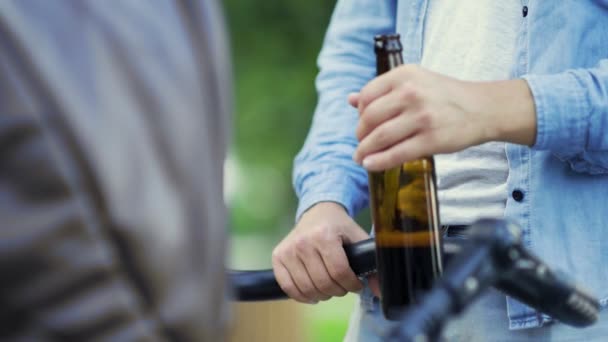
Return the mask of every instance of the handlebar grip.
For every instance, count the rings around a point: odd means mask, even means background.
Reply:
[[[235,300],[240,301],[266,301],[271,300],[286,299],[287,295],[285,293],[280,287],[276,280],[274,273],[272,269],[266,270],[245,271],[231,270],[228,272],[231,283],[232,283]]]
[[[272,269],[265,270],[254,270],[250,271],[240,270],[229,270],[228,274],[233,287],[234,299],[238,301],[264,301],[271,300],[286,299],[287,296],[277,282]],[[356,243],[344,246],[345,251],[349,264],[357,276],[364,277],[376,271],[375,246],[374,238],[370,238]],[[444,259],[448,259],[453,255],[459,253],[463,241],[459,240],[450,241],[450,239],[444,239],[443,250],[444,248]]]
[[[373,238],[363,240],[353,244],[345,245],[344,248],[349,264],[351,268],[358,277],[363,277],[376,272],[375,247],[375,243]]]

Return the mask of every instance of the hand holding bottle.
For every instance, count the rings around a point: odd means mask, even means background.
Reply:
[[[534,102],[526,81],[521,79],[515,80],[488,82],[467,82],[432,72],[416,65],[402,65],[379,76],[370,82],[358,93],[349,95],[349,103],[360,111],[360,121],[355,133],[360,142],[353,158],[369,170],[382,170],[397,166],[404,162],[435,154],[454,152],[489,141],[502,141],[532,146],[536,136],[536,122]]]

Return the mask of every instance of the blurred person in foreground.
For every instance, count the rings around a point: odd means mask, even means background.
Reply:
[[[316,82],[319,99],[309,136],[294,165],[294,182],[299,201],[296,226],[273,252],[273,266],[281,287],[295,300],[312,303],[362,289],[363,285],[349,268],[341,245],[369,237],[351,218],[368,204],[367,171],[386,169],[424,156],[435,155],[441,221],[450,237],[461,234],[464,227],[481,217],[508,218],[522,225],[524,245],[551,265],[565,271],[599,297],[603,306],[608,305],[608,200],[608,9],[607,0],[556,1],[338,0],[319,58],[320,71]],[[558,322],[492,290],[446,330],[448,341],[604,341],[608,335],[608,313],[604,310],[597,324],[581,331]],[[368,341],[380,340],[392,323],[385,320],[370,286],[364,286],[347,338]],[[374,35],[399,32],[406,64],[375,79]]]
[[[225,213],[222,184],[223,163],[226,150],[230,92],[224,29],[217,1],[24,1],[0,1],[0,340],[114,340],[222,341],[227,321],[225,261]]]

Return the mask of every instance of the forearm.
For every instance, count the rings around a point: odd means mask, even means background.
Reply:
[[[608,168],[608,137],[605,133],[608,129],[608,60],[601,60],[595,68],[567,70],[561,73],[544,75],[527,75],[521,80],[479,83],[472,87],[477,89],[480,104],[494,121],[489,124],[488,140],[500,140],[529,146],[534,149],[550,151],[562,160],[568,162],[574,171],[594,174],[605,173]]]
[[[296,218],[300,217],[302,213],[316,203],[329,201],[339,203],[347,209],[348,213],[352,216],[367,204],[367,173],[351,159],[358,142],[354,134],[359,114],[347,104],[347,94],[360,90],[375,74],[375,58],[373,52],[373,36],[381,32],[393,31],[395,27],[393,2],[389,0],[339,0],[336,5],[318,60],[320,71],[316,79],[316,87],[319,97],[312,124],[305,145],[295,159],[293,177],[293,182],[299,201],[299,205]]]
[[[367,180],[365,171],[352,160],[351,156],[357,145],[357,141],[354,135],[354,129],[358,116],[355,110],[347,106],[346,97],[353,83],[341,82],[339,78],[324,77],[322,73],[319,77],[317,83],[320,95],[313,121],[304,146],[295,158],[293,174],[293,185],[299,199],[296,220],[307,210],[316,203],[329,201],[339,203],[346,208],[351,216],[367,204]]]
[[[367,173],[350,158],[356,145],[352,144],[348,138],[343,135],[340,138],[339,132],[330,133],[324,129],[319,128],[318,130],[313,129],[308,141],[295,160],[293,176],[294,188],[299,199],[296,220],[312,206],[320,202],[335,202],[343,206],[352,217],[360,210],[367,205]]]
[[[533,96],[526,81],[521,79],[514,80],[487,82],[469,82],[465,88],[469,90],[465,96],[469,98],[467,102],[471,104],[474,115],[486,121],[485,141],[503,141],[522,145],[533,146],[536,138],[536,116]]]
[[[474,103],[473,110],[488,121],[487,140],[497,140],[526,145],[541,150],[548,150],[558,153],[578,154],[584,152],[608,151],[608,137],[605,133],[608,128],[608,60],[600,60],[595,68],[567,70],[561,73],[542,75],[526,75],[521,79],[505,81],[470,83],[465,82],[465,88],[472,91],[465,92],[469,103]]]

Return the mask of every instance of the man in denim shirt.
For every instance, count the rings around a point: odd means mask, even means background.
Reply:
[[[273,266],[281,287],[295,300],[312,303],[364,287],[348,267],[341,245],[367,238],[367,234],[351,219],[368,202],[366,170],[381,170],[426,155],[436,155],[441,222],[446,225],[468,224],[480,217],[506,217],[519,223],[524,230],[523,239],[527,247],[554,267],[566,271],[600,298],[603,307],[608,303],[608,273],[603,270],[608,261],[608,202],[604,199],[608,194],[608,119],[608,0],[554,1],[513,0],[498,2],[489,0],[449,2],[445,0],[341,0],[337,3],[319,59],[320,72],[317,79],[319,101],[307,141],[295,161],[294,184],[300,200],[296,227],[273,252]],[[608,335],[607,318],[604,312],[598,324],[585,330],[574,330],[495,292],[489,292],[447,331],[448,340],[477,341],[502,340],[599,340]],[[380,340],[390,323],[384,320],[368,286],[361,293],[361,303],[353,317],[348,339]],[[372,45],[373,35],[392,32],[401,34],[406,65],[375,79],[375,58]]]

